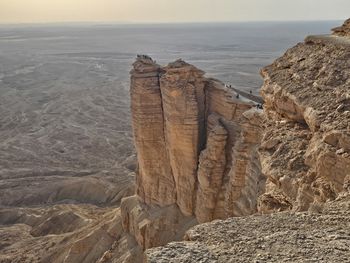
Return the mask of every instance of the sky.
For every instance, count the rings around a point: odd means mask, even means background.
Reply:
[[[272,21],[295,20],[341,20],[350,17],[350,0],[0,0],[0,23],[36,23],[59,22],[110,22],[133,23],[166,23],[189,22],[218,22],[241,21]]]

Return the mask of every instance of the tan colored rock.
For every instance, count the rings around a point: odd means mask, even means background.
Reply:
[[[164,72],[160,79],[165,124],[166,144],[169,155],[170,162],[176,187],[177,199],[177,203],[181,211],[186,215],[192,215],[194,208],[196,176],[199,154],[205,142],[205,118],[204,91],[205,81],[203,72],[181,60],[179,60],[164,67]]]
[[[111,207],[103,208],[86,204],[84,205],[63,204],[44,208],[40,207],[26,208],[8,208],[0,210],[0,245],[1,249],[0,258],[0,262],[29,262],[56,263],[66,262],[69,263],[80,263],[99,262],[105,253],[112,248],[115,243],[120,244],[124,238],[124,234],[121,222],[120,209]],[[133,251],[133,245],[129,242],[127,250],[121,250],[118,256],[122,258],[124,253],[128,253],[132,256],[137,250]]]
[[[343,191],[344,181],[350,170],[350,154],[349,150],[350,134],[350,115],[348,109],[350,105],[349,81],[350,77],[350,41],[346,39],[340,39],[335,36],[312,36],[307,38],[305,42],[297,45],[289,50],[272,64],[260,71],[265,80],[261,92],[265,101],[266,127],[260,150],[260,155],[262,170],[267,177],[267,192],[260,198],[260,202],[265,204],[263,210],[270,205],[266,204],[271,200],[271,211],[276,209],[280,201],[280,209],[289,209],[284,204],[286,200],[292,204],[293,209],[300,210],[307,210],[312,203],[324,202],[333,199]],[[340,29],[335,30],[335,34],[346,34],[349,20]],[[284,197],[271,199],[275,192]]]
[[[259,158],[257,151],[261,140],[262,127],[261,123],[262,117],[260,113],[254,109],[252,109],[243,113],[241,117],[237,123],[240,125],[240,133],[236,136],[234,145],[232,149],[232,162],[230,171],[228,175],[229,179],[225,196],[225,203],[226,217],[241,216],[252,214],[256,212],[258,196],[264,192],[265,188],[265,179],[261,172],[261,168]]]
[[[216,122],[212,120],[218,119],[228,134],[225,150],[226,163],[221,186],[217,194],[217,199],[212,219],[223,219],[232,216],[250,214],[256,210],[256,202],[257,198],[261,193],[264,186],[265,180],[260,171],[260,167],[257,152],[257,148],[260,142],[261,126],[261,116],[256,109],[250,110],[253,105],[236,98],[236,94],[230,89],[224,88],[221,82],[210,79],[206,89],[206,98],[207,110],[209,117],[207,123],[208,134],[215,127]],[[210,201],[201,199],[196,202],[208,203]]]
[[[198,170],[198,185],[196,209],[195,213],[199,222],[206,222],[214,220],[214,213],[217,206],[217,199],[222,186],[226,163],[225,147],[227,143],[228,133],[225,129],[216,118],[216,124],[210,131],[208,136],[206,149],[201,152]],[[209,119],[215,119],[215,116],[210,116]]]
[[[139,166],[137,174],[137,188],[135,196],[123,200],[121,206],[124,230],[130,234],[141,249],[163,245],[172,240],[181,239],[181,235],[191,225],[220,218],[251,214],[257,211],[257,199],[263,190],[265,179],[262,175],[257,152],[261,137],[261,113],[253,108],[254,104],[235,97],[236,93],[217,80],[205,78],[204,72],[180,59],[161,69],[149,56],[138,56],[131,74],[131,101],[135,144]]]
[[[326,263],[331,262],[348,262],[350,250],[350,241],[348,232],[350,227],[349,216],[350,196],[348,195],[320,206],[312,213],[305,212],[301,213],[283,212],[270,215],[256,215],[244,217],[238,217],[221,220],[199,225],[192,228],[187,232],[182,242],[172,242],[163,247],[153,248],[145,251],[145,262],[150,263],[195,263],[199,262],[212,263],[222,263],[233,262],[237,263],[256,262],[287,262],[291,263],[316,262]]]
[[[199,223],[228,217],[249,215],[259,211],[263,214],[287,210],[306,211],[319,214],[328,209],[329,215],[317,218],[313,215],[282,213],[260,217],[256,216],[232,219],[221,222],[203,224],[187,232],[185,239],[192,242],[184,243],[171,243],[165,247],[146,250],[145,262],[226,262],[236,257],[238,261],[269,261],[272,257],[278,261],[286,259],[285,249],[276,248],[277,253],[261,254],[261,244],[249,257],[246,240],[252,240],[252,246],[261,240],[261,227],[271,232],[265,239],[270,237],[273,245],[279,228],[285,241],[296,231],[285,234],[290,225],[304,226],[306,216],[313,227],[321,222],[323,228],[329,228],[329,217],[339,212],[341,216],[333,218],[343,225],[349,198],[342,202],[338,202],[349,188],[350,174],[350,95],[349,91],[350,67],[350,41],[346,36],[349,20],[340,28],[335,30],[336,35],[307,37],[305,41],[289,50],[272,64],[261,71],[264,81],[261,93],[265,102],[263,116],[248,103],[241,101],[234,91],[225,87],[217,80],[204,78],[202,72],[182,61],[177,61],[164,69],[160,86],[164,108],[166,146],[169,156],[177,190],[177,204],[170,210],[174,212],[179,204],[181,214],[194,214]],[[294,236],[285,248],[294,250],[287,260],[299,261],[291,255],[298,253],[311,259],[324,259],[325,255],[296,244]],[[241,229],[244,235],[258,229],[257,234],[243,239],[238,234]],[[185,181],[180,182],[179,178],[188,179],[186,187],[181,186]],[[246,227],[239,227],[231,232],[238,222]],[[169,221],[164,213],[162,222]],[[345,252],[338,257],[347,258]],[[321,245],[324,240],[315,238]],[[146,226],[154,227],[148,220]],[[201,112],[204,103],[204,116]],[[183,152],[187,160],[183,161]],[[257,219],[258,225],[252,225]],[[348,250],[345,244],[342,249]]]
[[[192,217],[188,217],[184,216],[176,205],[172,205],[164,207],[152,206],[145,205],[137,196],[132,196],[124,199],[121,208],[122,214],[122,222],[124,230],[128,233],[131,233],[137,243],[143,250],[148,248],[160,246],[174,240],[181,240],[186,230],[198,222]]]
[[[350,19],[346,20],[342,26],[334,28],[335,29],[332,29],[334,35],[343,36],[350,36]]]
[[[134,64],[134,68],[131,72],[131,107],[134,137],[134,141],[137,153],[138,162],[137,193],[144,201],[147,204],[170,205],[176,202],[175,184],[165,144],[165,135],[164,133],[165,127],[159,80],[160,67],[151,59],[142,57],[137,60]]]

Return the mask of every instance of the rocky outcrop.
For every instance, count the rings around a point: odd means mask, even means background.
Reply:
[[[165,149],[168,153],[175,183],[176,193],[176,202],[182,212],[186,215],[193,215],[195,197],[196,177],[199,153],[202,150],[205,143],[205,101],[204,92],[205,82],[204,73],[193,66],[183,61],[179,60],[165,67],[160,80],[163,111],[165,121],[166,145]]]
[[[113,247],[121,247],[127,237],[124,233],[121,222],[120,209],[118,208],[111,209],[111,207],[101,208],[92,205],[68,204],[62,204],[44,208],[39,207],[25,208],[4,208],[0,209],[0,262],[8,263],[27,262],[58,263],[65,262],[69,263],[84,262],[107,262],[99,259],[105,258],[104,253]],[[129,241],[128,250],[120,250],[117,257],[141,258],[141,251],[137,254],[136,250],[129,249],[131,246]],[[126,263],[128,261],[114,261]],[[128,262],[135,262],[133,259]]]
[[[350,188],[350,44],[348,19],[343,26],[334,30],[334,35],[312,36],[289,50],[272,64],[261,70],[264,82],[261,92],[264,102],[264,114],[253,108],[253,104],[241,99],[242,93],[227,87],[217,80],[206,78],[203,72],[181,60],[162,68],[146,56],[139,56],[132,72],[132,102],[135,138],[139,165],[138,182],[147,182],[138,186],[137,196],[125,199],[122,205],[122,216],[125,228],[143,249],[155,247],[177,239],[191,225],[232,217],[252,215],[257,212],[268,213],[285,210],[304,211],[320,211],[324,203],[335,199]],[[281,229],[280,235],[284,242],[285,235],[284,224],[299,226],[300,218],[283,214],[271,219],[267,216],[258,217],[256,225],[250,223],[255,221],[254,217],[201,225],[188,232],[185,237],[192,243],[173,243],[162,249],[146,250],[146,262],[192,262],[198,261],[190,256],[195,253],[202,255],[201,262],[226,262],[234,256],[241,259],[246,254],[245,261],[274,259],[277,263],[283,255],[276,249],[276,255],[258,254],[260,247],[256,242],[258,236],[236,237],[240,229],[255,229],[273,236],[276,229]],[[293,231],[290,247],[302,255],[316,256],[312,249],[305,251],[294,245]],[[256,247],[251,256],[243,247],[248,242]],[[260,225],[272,224],[271,233]],[[300,260],[291,254],[289,259],[294,262]],[[333,219],[342,224],[342,217]],[[348,206],[348,196],[345,203],[341,207]],[[156,112],[154,118],[148,113]],[[173,261],[169,261],[170,253]],[[342,246],[347,247],[346,241]]]
[[[350,19],[346,20],[342,26],[334,28],[335,29],[332,29],[334,35],[343,36],[348,36],[349,38],[350,34]]]
[[[252,214],[257,211],[257,197],[263,192],[265,179],[261,173],[257,151],[261,138],[261,112],[255,108],[253,103],[243,99],[234,91],[216,80],[206,78],[203,71],[181,60],[177,60],[165,67],[160,67],[149,56],[138,56],[131,74],[131,103],[134,137],[138,160],[137,185],[136,195],[123,200],[121,207],[124,229],[133,236],[142,249],[163,245],[173,240],[180,240],[187,229],[198,223],[235,216]]]
[[[221,220],[196,226],[188,231],[183,242],[176,242],[170,243],[164,247],[153,248],[145,252],[145,263],[192,263],[201,262],[205,263],[248,262],[287,262],[291,263],[314,262],[349,262],[348,256],[350,252],[350,245],[349,232],[350,224],[348,219],[350,215],[350,196],[341,196],[337,200],[327,203],[318,213],[295,213],[287,212],[265,215],[232,218],[222,221]]]
[[[139,201],[137,196],[132,196],[125,199],[121,207],[123,221],[122,222],[124,230],[133,235],[138,245],[143,249],[160,246],[173,240],[177,240],[181,239],[188,228],[196,224],[195,218],[184,216],[175,204],[164,207],[154,206],[148,206],[142,202]]]
[[[134,141],[138,156],[137,196],[138,194],[146,204],[169,205],[175,203],[176,199],[175,184],[168,153],[165,146],[165,127],[159,79],[160,67],[150,59],[146,58],[141,58],[134,63],[134,70],[130,73],[132,74],[131,83],[131,100],[132,120],[134,135]]]
[[[306,210],[312,205],[334,199],[339,193],[343,191],[345,179],[349,177],[350,171],[350,92],[349,88],[350,80],[350,40],[342,35],[346,35],[348,31],[349,19],[341,28],[334,31],[339,36],[311,36],[306,38],[305,42],[297,45],[289,50],[272,64],[260,71],[265,80],[261,92],[265,101],[265,133],[260,150],[262,171],[267,177],[267,192],[259,198],[260,210],[264,212],[289,209]]]

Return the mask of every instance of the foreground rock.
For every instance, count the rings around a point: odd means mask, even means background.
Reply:
[[[163,245],[173,240],[180,240],[185,232],[190,226],[215,219],[253,214],[257,211],[257,197],[263,192],[265,179],[261,173],[257,150],[260,142],[261,126],[261,111],[254,109],[254,104],[241,98],[235,92],[216,80],[206,78],[203,71],[181,60],[176,61],[163,68],[158,65],[148,56],[138,56],[131,74],[131,103],[134,135],[138,164],[136,196],[124,199],[121,207],[124,229],[133,236],[142,249]]]
[[[343,196],[334,201],[327,203],[319,213],[292,213],[286,212],[260,216],[251,216],[243,218],[236,218],[199,225],[187,232],[184,242],[171,243],[164,247],[147,250],[145,254],[145,263],[165,263],[198,262],[208,263],[245,262],[341,262],[347,262],[350,251],[350,224],[348,219],[350,215],[350,196]]]

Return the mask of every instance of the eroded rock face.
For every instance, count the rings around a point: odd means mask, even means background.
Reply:
[[[345,178],[349,178],[350,170],[350,65],[350,40],[343,36],[349,33],[349,19],[342,27],[334,30],[337,36],[312,36],[289,50],[272,64],[260,71],[265,80],[261,92],[265,101],[266,128],[260,151],[262,171],[267,177],[266,192],[260,199],[260,210],[264,212],[289,209],[306,210],[312,204],[334,199],[344,188]]]
[[[350,19],[346,20],[342,26],[332,29],[334,35],[343,36],[350,36]]]
[[[134,69],[131,73],[131,105],[135,147],[137,151],[138,155],[137,193],[146,204],[170,205],[175,203],[176,199],[175,184],[169,159],[168,153],[165,146],[165,127],[159,79],[160,67],[149,58],[143,58],[138,60],[134,64]]]
[[[232,216],[252,214],[257,211],[257,198],[263,192],[265,179],[262,175],[257,152],[260,143],[261,125],[261,112],[255,108],[253,103],[240,99],[235,92],[216,80],[206,78],[203,71],[179,59],[162,68],[147,56],[138,56],[131,74],[131,103],[135,144],[137,153],[139,168],[137,175],[137,185],[136,196],[124,199],[121,208],[124,229],[133,236],[142,249],[163,245],[173,240],[180,240],[187,229],[195,224]]]
[[[265,103],[264,114],[253,108],[251,104],[241,101],[234,91],[223,86],[219,81],[205,78],[203,72],[180,60],[160,70],[159,79],[160,98],[163,118],[164,149],[158,151],[167,153],[176,193],[172,205],[161,202],[145,205],[142,195],[125,199],[124,228],[136,237],[137,243],[145,250],[145,262],[228,262],[234,258],[238,261],[284,261],[297,262],[301,255],[315,261],[346,259],[347,242],[338,242],[344,252],[330,258],[296,241],[300,232],[290,231],[290,227],[304,231],[308,235],[315,236],[314,243],[323,242],[318,233],[319,225],[315,228],[315,222],[321,222],[322,229],[330,229],[341,224],[346,230],[343,220],[348,211],[349,196],[347,192],[350,188],[350,59],[349,19],[343,26],[334,30],[334,35],[307,37],[305,41],[288,50],[283,56],[260,71],[265,81],[261,91]],[[147,249],[169,242],[163,237],[170,236],[172,240],[177,240],[176,236],[187,228],[182,226],[239,216],[247,216],[256,212],[269,213],[284,210],[308,211],[326,215],[282,213],[271,216],[254,216],[198,225],[185,234],[186,243],[171,243],[162,248]],[[272,254],[261,254],[263,246],[273,246],[279,235],[288,246],[274,249]],[[139,150],[137,158],[144,158]],[[138,177],[152,175],[139,173]],[[286,256],[285,250],[294,251]],[[266,234],[262,241],[261,232]],[[145,57],[139,57],[137,64]],[[341,215],[332,217],[337,213]]]
[[[204,73],[193,66],[180,60],[170,64],[164,68],[164,72],[160,79],[164,117],[165,121],[166,145],[165,150],[169,153],[170,163],[176,188],[176,192],[177,204],[182,212],[186,215],[192,215],[194,207],[195,197],[196,178],[199,153],[203,148],[205,141],[205,101],[204,92],[205,82]]]
[[[117,260],[112,262],[125,262],[135,263],[141,256],[142,250],[138,249],[137,245],[126,241],[127,237],[123,230],[119,208],[101,208],[90,205],[61,204],[46,208],[35,207],[31,208],[4,208],[0,210],[0,246],[1,250],[0,257],[0,262],[9,263],[29,262],[58,263],[65,262],[69,263],[84,262],[107,262],[105,254],[111,253],[120,248],[116,253],[118,259],[125,259],[130,258],[130,260]]]
[[[187,217],[182,214],[180,210],[175,204],[164,207],[154,206],[149,206],[140,201],[137,196],[132,196],[125,199],[121,206],[122,216],[122,224],[125,231],[132,234],[136,240],[136,241],[143,250],[147,248],[160,246],[174,240],[182,239],[185,232],[188,228],[196,224],[194,217]]]

